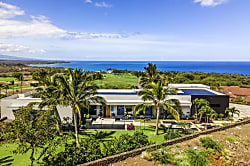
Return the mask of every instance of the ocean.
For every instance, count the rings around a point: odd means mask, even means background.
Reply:
[[[42,67],[46,66],[53,67],[59,67],[80,68],[86,71],[99,71],[101,70],[106,71],[106,69],[110,68],[114,68],[122,70],[126,70],[143,71],[145,66],[150,62],[156,64],[158,69],[162,70],[163,71],[173,71],[192,72],[223,73],[235,73],[239,74],[250,75],[250,62],[219,62],[191,61],[138,61],[71,61],[68,63],[46,64],[44,65],[30,65],[33,66],[37,66]]]

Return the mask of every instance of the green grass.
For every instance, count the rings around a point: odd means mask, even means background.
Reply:
[[[149,120],[151,121],[145,121],[145,123],[156,123],[156,120],[154,119]],[[135,122],[139,122],[144,123],[144,120],[142,119],[135,119]],[[160,124],[160,121],[159,122]]]
[[[120,74],[103,74],[103,79],[101,80],[96,80],[95,82],[97,86],[102,89],[128,89],[132,86],[136,84],[138,80],[137,81],[137,77],[129,73],[122,73]]]
[[[0,82],[9,82],[17,79],[13,77],[0,77]]]
[[[9,156],[8,160],[9,159],[15,159],[11,162],[13,166],[14,165],[27,166],[31,163],[30,162],[29,158],[30,152],[27,153],[22,155],[23,154],[13,154],[13,149],[14,151],[17,147],[17,145],[15,144],[2,144],[4,145],[0,145],[0,159],[4,157],[8,157]],[[1,162],[0,164],[1,166]]]
[[[230,142],[233,143],[237,141],[238,140],[229,136],[228,135],[225,139]]]
[[[137,131],[143,132],[146,136],[147,135],[149,140],[154,143],[160,143],[165,141],[164,136],[165,134],[163,128],[160,127],[159,130],[159,135],[155,136],[155,127],[153,126],[145,126],[145,130],[143,124],[142,126],[137,126],[135,130],[135,131],[131,131],[119,130],[90,130],[80,131],[80,136],[78,136],[82,139],[88,137],[92,135],[93,136],[97,138],[95,139],[100,139],[103,141],[108,141],[115,137],[118,137],[123,134],[127,133],[132,135],[136,130]],[[102,131],[101,135],[100,133]]]
[[[91,136],[91,135],[96,137],[96,139],[99,139],[103,141],[110,141],[112,138],[117,137],[118,137],[123,134],[127,133],[132,135],[136,130],[137,131],[145,132],[143,133],[148,136],[148,139],[152,142],[156,143],[160,143],[165,141],[164,136],[165,135],[163,129],[161,128],[160,127],[159,134],[160,135],[154,136],[155,128],[154,126],[145,126],[145,128],[144,130],[144,126],[137,126],[135,131],[127,131],[123,130],[90,130],[80,131],[79,135],[80,139],[83,139],[88,137]],[[14,144],[4,144],[0,145],[0,159],[4,157],[11,156],[9,159],[15,159],[12,162],[13,165],[28,166],[30,162],[29,158],[30,152],[22,155],[23,154],[14,154],[11,152],[17,148],[17,145],[13,143]],[[101,135],[100,133],[102,131]],[[0,164],[1,166],[1,162]]]

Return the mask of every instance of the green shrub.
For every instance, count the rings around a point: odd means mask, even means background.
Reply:
[[[62,144],[62,148],[60,152],[56,152],[46,155],[43,159],[42,165],[75,165],[84,163],[99,159],[105,157],[116,154],[124,152],[138,148],[148,145],[149,145],[150,142],[148,141],[147,136],[142,133],[137,132],[132,135],[124,134],[119,137],[103,143],[100,140],[93,136],[89,137],[90,138],[82,139],[80,142],[80,147],[76,146],[75,142],[71,143],[70,142],[72,141],[66,140],[64,144]]]
[[[228,135],[225,139],[230,142],[233,143],[237,141],[237,140],[229,136]]]
[[[103,157],[101,153],[100,143],[93,137],[91,137],[86,139],[85,139],[80,142],[80,147],[77,147],[75,142],[73,143],[68,143],[68,142],[63,145],[63,149],[61,152],[53,154],[50,154],[43,158],[43,162],[42,165],[59,165],[57,166],[66,165],[75,165],[91,161],[98,159]]]
[[[140,132],[136,132],[132,135],[126,134],[124,134],[119,137],[107,142],[104,142],[103,145],[104,147],[102,152],[104,156],[108,156],[124,152],[139,148],[150,144],[150,142],[148,140],[147,136]]]
[[[185,135],[183,134],[181,134],[179,130],[173,129],[171,129],[167,131],[166,135],[164,135],[165,140],[168,140],[181,137]]]
[[[202,146],[206,148],[207,149],[212,149],[216,151],[221,152],[223,150],[223,146],[218,142],[213,139],[214,138],[208,137],[203,137],[205,138],[200,138],[200,140],[202,144]]]
[[[168,152],[169,149],[165,148],[161,148],[161,149],[154,153],[152,153],[152,156],[153,160],[159,162],[161,164],[173,164],[173,158],[174,160],[173,156],[174,157],[171,153]]]
[[[185,154],[188,158],[188,160],[191,166],[211,166],[211,164],[209,160],[207,158],[207,153],[203,151],[198,151],[191,149],[193,150],[187,150],[186,149]]]
[[[173,161],[174,159],[174,165],[181,166],[192,166],[189,161],[189,159],[187,155],[183,155],[179,154],[177,155],[175,155]]]
[[[248,146],[250,144],[244,141],[240,142],[245,146]]]

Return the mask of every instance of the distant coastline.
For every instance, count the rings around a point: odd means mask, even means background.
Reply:
[[[105,71],[109,68],[114,69],[124,70],[143,71],[145,66],[150,62],[156,64],[158,68],[159,69],[163,71],[168,71],[191,72],[195,72],[218,73],[227,73],[232,74],[234,73],[246,75],[250,75],[250,62],[235,62],[229,61],[231,62],[213,61],[70,61],[60,62],[59,60],[59,62],[47,64],[30,64],[30,66],[37,67],[55,67],[80,68],[86,71]]]

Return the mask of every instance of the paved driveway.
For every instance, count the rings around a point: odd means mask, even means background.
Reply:
[[[239,111],[240,109],[240,118],[249,117],[250,117],[250,106],[243,105],[230,103],[231,104],[228,106],[232,107],[236,107]],[[237,115],[234,116],[237,117]]]

